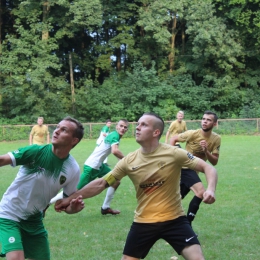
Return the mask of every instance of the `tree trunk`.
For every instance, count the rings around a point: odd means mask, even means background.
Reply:
[[[169,68],[170,72],[172,72],[174,68],[175,51],[175,44],[176,30],[177,20],[176,16],[176,12],[175,11],[174,16],[172,23],[171,34],[172,34],[170,44],[170,54],[168,55],[169,63]]]
[[[73,54],[69,53],[69,62],[70,72],[70,76],[71,92],[72,108],[73,113],[75,113],[75,92],[74,83],[73,68],[72,59],[72,55]]]
[[[49,32],[47,26],[46,21],[48,17],[49,7],[50,9],[49,4],[48,2],[44,2],[43,5],[43,16],[42,20],[44,28],[43,27],[42,36],[42,40],[48,40],[49,36]]]

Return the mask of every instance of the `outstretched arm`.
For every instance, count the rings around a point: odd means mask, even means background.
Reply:
[[[72,199],[70,202],[69,206],[65,209],[65,212],[68,214],[74,214],[80,212],[84,207],[84,203],[82,199],[82,196],[78,196],[76,199]]]
[[[119,159],[122,159],[124,156],[120,150],[119,151],[119,147],[118,144],[115,144],[111,146],[111,153]]]
[[[215,192],[218,178],[216,169],[212,166],[201,159],[199,159],[199,161],[194,170],[205,173],[206,178],[207,182],[207,188],[203,195],[203,202],[208,203],[206,204],[211,204],[215,202]]]
[[[70,204],[72,200],[78,198],[82,199],[89,198],[95,196],[99,194],[107,187],[108,187],[108,184],[106,180],[102,178],[101,178],[93,181],[86,185],[81,189],[77,191],[68,197],[61,200],[58,200],[55,204],[55,209],[57,212],[66,211],[67,208]]]
[[[0,167],[3,166],[12,164],[12,161],[10,156],[8,155],[10,154],[4,154],[6,155],[1,155],[0,158]]]
[[[170,145],[174,146],[176,143],[176,142],[180,141],[178,139],[178,135],[173,136],[170,140]]]

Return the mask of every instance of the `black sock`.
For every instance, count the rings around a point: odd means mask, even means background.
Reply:
[[[181,197],[183,200],[188,193],[189,193],[190,189],[183,184],[180,184],[180,189]]]
[[[196,196],[194,196],[189,205],[189,208],[187,213],[187,217],[190,223],[191,225],[191,223],[194,219],[198,210],[199,210],[200,203],[202,202],[202,199]]]

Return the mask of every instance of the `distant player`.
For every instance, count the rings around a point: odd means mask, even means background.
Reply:
[[[29,136],[29,143],[30,145],[34,144],[43,145],[45,144],[45,138],[47,138],[47,144],[49,144],[50,140],[48,128],[48,126],[43,124],[44,120],[44,118],[42,117],[38,117],[37,121],[37,125],[33,126]]]
[[[177,119],[171,123],[171,124],[166,134],[166,135],[165,143],[169,143],[168,142],[169,137],[172,137],[183,132],[187,131],[187,128],[186,123],[183,119],[184,117],[184,112],[179,110],[176,116]],[[175,145],[179,146],[177,142]]]
[[[205,111],[203,117],[201,121],[201,129],[193,130],[189,130],[181,134],[175,136],[170,139],[170,144],[175,146],[176,142],[186,142],[186,150],[195,156],[200,158],[206,161],[208,160],[212,165],[216,165],[218,162],[220,148],[221,142],[221,137],[217,134],[211,131],[216,126],[218,118],[214,112],[209,111]],[[181,171],[181,195],[183,199],[189,192],[191,189],[195,195],[189,204],[189,208],[187,214],[188,219],[191,224],[196,215],[203,198],[203,196],[205,189],[199,177],[197,172],[191,169],[183,168]]]

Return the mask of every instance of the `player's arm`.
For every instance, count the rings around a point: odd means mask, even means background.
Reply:
[[[32,145],[33,135],[31,133],[29,136],[29,144]]]
[[[168,138],[170,133],[171,132],[167,131],[165,141],[166,145],[168,142]]]
[[[203,202],[210,204],[214,203],[215,201],[215,192],[218,178],[216,169],[211,165],[207,163],[203,160],[198,158],[198,162],[194,170],[201,172],[202,172],[205,174],[207,182],[207,188],[203,195]]]
[[[12,164],[12,161],[10,156],[8,155],[10,154],[4,154],[6,155],[1,155],[0,158],[0,167],[3,166]]]
[[[119,159],[122,159],[124,156],[120,150],[119,151],[119,147],[118,144],[113,144],[111,147],[111,153]]]
[[[173,136],[170,140],[170,144],[174,146],[176,143],[176,142],[180,141],[178,139],[178,135]]]
[[[217,165],[219,156],[219,154],[215,153],[208,152],[210,151],[207,148],[207,142],[204,140],[203,139],[200,143],[200,145],[202,148],[205,154],[206,158],[213,166]]]
[[[104,178],[100,178],[95,180],[86,185],[81,189],[77,191],[68,197],[61,200],[58,200],[55,204],[55,210],[58,212],[65,211],[66,213],[67,207],[69,207],[72,200],[75,199],[79,198],[84,199],[93,197],[101,193],[104,189],[108,187],[108,183]]]

